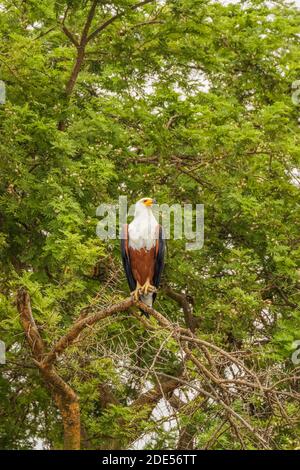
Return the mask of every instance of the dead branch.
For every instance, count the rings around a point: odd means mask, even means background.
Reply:
[[[143,393],[134,400],[130,407],[134,408],[149,407],[149,418],[152,411],[161,398],[172,399],[174,391],[178,388],[187,387],[196,391],[198,395],[223,409],[222,422],[229,424],[243,449],[246,438],[252,439],[265,449],[270,448],[270,443],[260,431],[254,427],[244,415],[234,409],[233,402],[238,397],[248,403],[254,393],[259,394],[264,403],[277,410],[282,419],[288,422],[289,416],[280,400],[281,396],[292,397],[300,400],[296,393],[277,389],[276,385],[288,382],[288,378],[278,380],[273,385],[267,380],[265,385],[256,373],[248,368],[236,355],[198,337],[189,329],[173,323],[158,311],[140,302],[134,302],[132,298],[128,298],[118,303],[105,308],[94,305],[84,308],[65,334],[47,351],[32,314],[29,293],[23,288],[18,291],[17,304],[21,322],[34,359],[47,386],[62,415],[65,433],[65,448],[77,449],[80,445],[80,413],[77,394],[59,375],[54,366],[56,359],[81,338],[81,333],[97,323],[122,312],[130,311],[134,307],[140,307],[156,320],[156,324],[133,311],[132,316],[137,319],[149,330],[160,332],[166,331],[167,335],[154,356],[151,367],[146,369],[146,378],[150,373],[156,382],[153,388]],[[159,372],[153,368],[170,338],[177,343],[182,359],[182,366],[175,376]],[[188,442],[191,447],[193,444],[193,428],[183,427],[179,447]],[[231,378],[224,377],[223,371],[225,367],[234,363],[244,375]],[[106,405],[117,403],[112,391],[104,388],[101,392],[105,395]],[[206,445],[211,446],[215,439],[214,435]],[[188,379],[189,370],[193,379]],[[124,367],[131,370],[130,364]],[[172,402],[182,403],[181,399]],[[293,373],[292,380],[297,376]],[[134,367],[141,370],[145,369]]]
[[[44,356],[43,362],[43,366],[48,366],[54,362],[57,356],[63,352],[67,348],[74,343],[84,328],[91,326],[101,320],[105,318],[127,310],[134,304],[133,299],[129,298],[119,303],[99,311],[80,320],[74,323],[68,332],[57,342],[49,353]]]

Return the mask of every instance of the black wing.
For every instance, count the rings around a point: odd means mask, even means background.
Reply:
[[[158,288],[160,283],[161,277],[164,267],[164,262],[166,246],[164,232],[162,226],[159,226],[159,230],[157,242],[156,246],[155,261],[155,267],[153,279],[153,285],[157,288]],[[153,296],[153,303],[156,297],[156,293],[154,293]]]
[[[135,290],[136,286],[136,281],[134,278],[132,273],[130,259],[128,249],[128,224],[124,225],[122,229],[121,242],[121,252],[123,264],[127,279],[129,287],[131,292]]]

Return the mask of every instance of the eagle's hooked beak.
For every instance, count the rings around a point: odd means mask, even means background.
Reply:
[[[157,203],[158,202],[154,199],[150,198],[148,199],[145,201],[144,200],[144,205],[146,205],[148,207],[154,206],[152,205]]]

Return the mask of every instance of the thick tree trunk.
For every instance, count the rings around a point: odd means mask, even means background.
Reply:
[[[76,394],[73,390],[58,374],[52,364],[45,366],[42,362],[45,355],[45,346],[35,322],[32,314],[30,298],[25,289],[20,289],[17,296],[17,304],[20,315],[20,319],[28,342],[35,360],[39,368],[40,372],[51,395],[61,414],[64,430],[64,450],[80,450],[80,410],[78,398]]]
[[[63,420],[64,434],[64,450],[80,450],[80,438],[81,434],[80,423],[80,409],[79,404],[77,399],[76,401],[69,403],[63,403],[61,409],[61,415]]]

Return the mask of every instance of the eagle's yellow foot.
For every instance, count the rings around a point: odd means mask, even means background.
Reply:
[[[134,301],[139,301],[139,297],[141,292],[141,286],[138,282],[135,290],[131,292],[131,295]]]
[[[155,286],[151,285],[149,281],[147,280],[145,284],[141,287],[141,292],[146,295],[149,293],[154,292],[158,291],[157,290]]]

